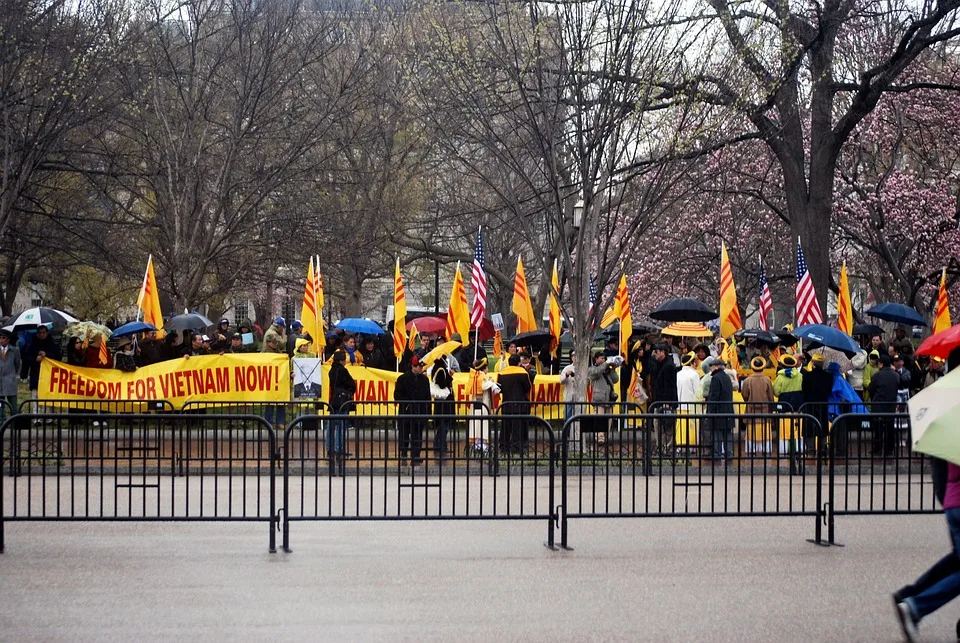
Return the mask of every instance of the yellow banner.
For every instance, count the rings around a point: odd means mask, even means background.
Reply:
[[[288,401],[290,397],[290,362],[285,354],[227,354],[175,359],[144,367],[130,373],[117,370],[76,367],[48,359],[42,360],[38,393],[39,400],[73,400],[89,402],[120,401],[143,402],[157,400],[167,400],[178,410],[187,402],[250,401]]]
[[[356,413],[360,415],[384,415],[396,413],[396,409],[389,403],[394,401],[394,389],[395,383],[400,374],[395,372],[348,364],[347,369],[357,384],[357,390],[354,400],[358,403]],[[531,413],[545,419],[563,419],[563,393],[559,375],[537,375],[534,381],[532,395],[534,403]],[[457,414],[471,414],[471,398],[467,391],[469,384],[469,373],[453,373],[453,390],[457,405]],[[324,365],[322,373],[324,391],[329,391],[329,365]],[[494,395],[494,412],[499,404],[499,396]],[[495,380],[497,374],[491,374]]]

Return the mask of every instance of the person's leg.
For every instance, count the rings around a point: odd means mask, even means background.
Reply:
[[[952,574],[960,573],[960,560],[955,553],[951,552],[943,557],[929,569],[925,572],[913,583],[902,587],[894,593],[894,598],[899,601],[916,595],[928,589],[940,581]]]
[[[442,460],[446,454],[446,443],[447,433],[449,429],[450,420],[445,418],[443,419],[435,420],[434,449],[434,457],[439,460]]]
[[[413,464],[419,464],[422,462],[421,458],[422,438],[424,429],[424,425],[422,421],[417,420],[412,423],[410,434],[410,441],[411,459]]]
[[[918,623],[925,617],[960,595],[960,572],[955,572],[945,576],[916,595],[907,597],[903,600],[909,607],[915,623]],[[960,509],[948,509],[945,514],[951,538],[954,557],[960,550]],[[939,567],[941,573],[945,568],[946,563],[942,559],[920,578],[922,579],[929,574],[938,573],[934,571]]]

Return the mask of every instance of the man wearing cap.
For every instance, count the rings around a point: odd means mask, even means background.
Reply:
[[[804,422],[804,439],[807,452],[811,453],[816,451],[816,437],[828,434],[828,403],[833,386],[833,375],[825,371],[825,356],[821,353],[814,353],[811,358],[811,369],[803,373],[802,391],[805,404],[809,404],[808,413],[816,419],[819,426],[809,421]]]
[[[665,415],[657,421],[652,443],[655,448],[659,446],[661,453],[668,454],[672,453],[675,434],[675,417],[677,400],[677,370],[673,360],[673,352],[668,344],[658,344],[653,351],[653,372],[651,376],[651,395],[654,405],[654,412]]]
[[[914,347],[911,339],[906,336],[907,330],[905,326],[901,325],[897,325],[895,329],[895,337],[891,342],[895,352],[905,357],[908,357],[912,355],[914,351]]]
[[[380,349],[376,346],[376,342],[373,336],[368,336],[364,338],[362,347],[359,349],[363,359],[363,364],[369,368],[384,369],[388,368],[393,371],[393,365],[388,363]]]
[[[711,456],[714,461],[723,460],[729,465],[733,456],[733,443],[732,432],[734,424],[734,418],[730,415],[734,412],[733,399],[733,383],[730,377],[724,372],[727,365],[722,358],[713,358],[710,363],[711,373],[709,389],[707,397],[707,414],[716,414],[716,418],[711,416],[705,424],[712,448]],[[705,444],[707,436],[703,436]]]
[[[226,318],[222,318],[219,323],[212,336],[211,351],[213,352],[222,353],[228,349],[230,345],[230,339],[235,333],[229,329],[230,321]]]
[[[261,352],[268,353],[282,353],[286,352],[286,336],[285,332],[286,324],[285,320],[282,316],[278,316],[269,328],[264,335],[264,344]],[[271,345],[271,338],[273,341]]]
[[[906,404],[910,396],[910,390],[912,379],[912,375],[910,371],[906,366],[904,357],[901,353],[897,353],[892,356],[892,365],[893,369],[900,378],[900,383],[897,402],[900,404]]]
[[[224,352],[232,354],[240,354],[248,352],[242,341],[242,336],[238,333],[231,335],[229,348]]]
[[[761,355],[757,355],[751,361],[750,366],[753,373],[741,383],[741,392],[744,400],[747,404],[745,410],[747,414],[761,414],[773,412],[772,404],[774,400],[774,392],[772,384],[764,372],[768,365],[768,359]],[[745,445],[748,453],[769,453],[771,449],[772,426],[771,421],[761,418],[748,418],[746,422],[746,430]]]
[[[21,356],[18,348],[11,343],[12,336],[8,331],[0,330],[0,397],[9,404],[9,409],[4,405],[0,404],[0,422],[4,421],[8,409],[12,413],[18,413],[18,381],[22,366]]]
[[[405,466],[405,461],[409,453],[411,467],[422,465],[421,453],[423,434],[431,409],[430,381],[423,371],[423,365],[419,357],[415,356],[411,360],[410,370],[400,375],[395,383],[394,398],[398,405],[398,414],[416,416],[398,421],[399,439],[398,451],[401,461],[401,466]]]
[[[524,415],[529,412],[529,396],[532,389],[532,380],[529,372],[520,366],[520,354],[511,354],[508,359],[508,365],[498,373],[498,381],[501,391],[501,414],[505,416],[500,441],[500,450],[506,452],[522,452],[526,449],[528,436],[526,423],[521,420],[505,419],[509,416]]]
[[[289,357],[294,357],[296,350],[296,343],[298,339],[302,338],[302,323],[298,320],[294,320],[290,327],[290,332],[287,334],[285,342],[286,346],[286,351]]]
[[[874,413],[889,413],[894,411],[901,383],[901,378],[892,367],[892,361],[888,355],[880,355],[880,369],[872,377],[869,388],[870,402],[870,410]],[[894,455],[896,450],[896,436],[891,417],[885,417],[881,415],[874,418],[872,422],[873,432],[873,451],[874,455],[890,456]]]

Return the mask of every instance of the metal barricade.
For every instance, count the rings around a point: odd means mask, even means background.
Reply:
[[[805,421],[816,427],[816,419],[802,414],[743,413],[660,413],[635,416],[614,414],[603,416],[575,416],[566,422],[561,439],[561,547],[567,547],[567,523],[570,518],[690,516],[817,516],[816,543],[821,541],[822,481],[825,442],[819,429],[814,436],[804,436]],[[732,426],[735,419],[746,423],[760,449],[749,449],[734,443]],[[610,433],[618,420],[629,421],[618,446],[612,447],[598,436]],[[805,475],[804,461],[816,464],[815,475]]]
[[[308,415],[326,415],[332,412],[329,404],[323,400],[299,399],[286,401],[191,401],[184,404],[182,408],[183,413],[199,414],[210,413],[227,416],[238,415],[254,415],[262,418],[275,427],[282,428],[295,418]]]
[[[131,400],[95,400],[47,399],[43,400],[33,399],[19,401],[19,413],[42,416],[48,414],[88,414],[93,413],[120,414],[144,414],[175,411],[172,403],[166,400],[135,401]],[[38,417],[34,421],[43,422],[46,418]]]
[[[389,428],[354,428],[352,435],[344,436],[346,417],[300,417],[285,431],[283,445],[283,548],[289,552],[289,524],[293,521],[364,520],[472,520],[515,519],[547,521],[547,546],[554,546],[556,441],[554,433],[542,419],[529,416],[470,415],[466,432],[450,431],[450,423],[464,418],[457,415],[393,415],[376,416],[377,421],[387,423]],[[307,428],[312,420],[319,423],[319,429]]]
[[[933,513],[939,512],[934,493],[930,457],[911,450],[910,417],[904,413],[872,413],[866,414],[843,414],[834,419],[831,436],[861,428],[865,420],[869,420],[871,426],[870,445],[845,453],[836,448],[836,440],[830,439],[827,468],[827,508],[828,543],[835,544],[835,515],[908,514]]]
[[[276,433],[261,417],[236,415],[248,425],[244,431],[225,428],[216,415],[83,413],[79,414],[22,414],[9,419],[0,428],[0,444],[4,448],[0,468],[0,552],[3,548],[3,524],[7,521],[261,521],[269,523],[269,551],[275,551],[276,501]]]

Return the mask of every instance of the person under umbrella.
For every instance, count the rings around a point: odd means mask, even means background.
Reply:
[[[825,356],[821,353],[815,353],[811,359],[812,369],[804,372],[802,390],[805,403],[810,405],[808,413],[816,419],[817,425],[809,421],[805,422],[803,431],[806,451],[810,454],[816,451],[816,438],[827,434],[828,426],[827,406],[833,386],[833,375],[825,370]]]
[[[757,355],[752,359],[750,364],[752,372],[742,383],[740,389],[746,405],[746,414],[762,414],[771,412],[771,405],[774,400],[774,390],[771,382],[764,372],[768,365],[768,359],[761,355]],[[772,427],[769,420],[761,418],[750,418],[746,420],[746,432],[745,445],[748,453],[768,454],[771,450]]]
[[[49,358],[60,361],[61,357],[60,345],[54,340],[46,326],[37,327],[36,334],[32,341],[22,354],[21,379],[27,379],[30,393],[31,405],[31,413],[38,414],[43,412],[37,401],[39,384],[40,368],[41,363],[44,359]]]

